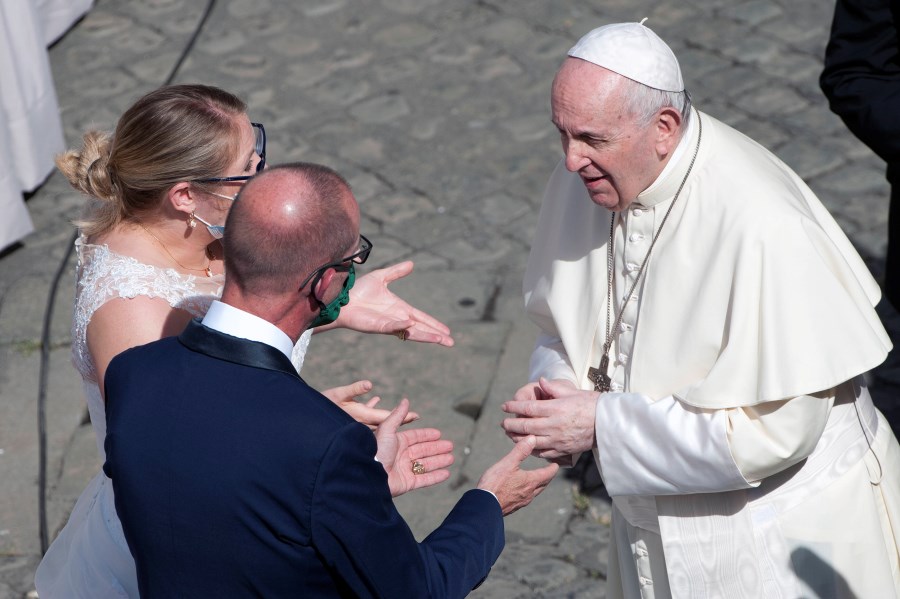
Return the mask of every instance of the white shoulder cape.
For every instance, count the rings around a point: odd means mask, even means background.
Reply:
[[[693,117],[702,119],[702,138],[696,161],[649,261],[640,301],[633,355],[629,361],[631,390],[657,398],[672,395],[693,406],[711,408],[748,406],[829,389],[881,363],[892,345],[873,307],[881,295],[878,286],[843,232],[805,183],[774,155],[740,133],[709,116],[695,111]],[[570,364],[584,389],[592,388],[586,376],[592,349],[601,346],[606,309],[606,252],[611,212],[592,203],[578,175],[568,172],[560,161],[547,186],[523,285],[528,315],[547,334],[561,338]],[[671,200],[689,167],[693,151],[685,152],[669,173],[636,198],[636,204],[651,207]],[[695,127],[689,147],[693,148],[700,128]]]

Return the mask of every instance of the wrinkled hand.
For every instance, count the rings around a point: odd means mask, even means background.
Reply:
[[[514,395],[514,400],[518,401],[539,400],[548,399],[541,389],[540,382],[531,382],[521,387]],[[564,379],[554,379],[552,382],[557,385],[563,385],[568,386],[572,391],[577,391],[575,384],[568,380]]]
[[[391,414],[389,410],[375,408],[376,404],[380,401],[380,397],[376,396],[365,402],[357,401],[357,397],[364,395],[372,389],[372,383],[366,379],[346,385],[325,390],[322,393],[356,420],[368,426],[373,430],[385,420]],[[403,420],[403,425],[418,419],[419,415],[414,412],[409,412]]]
[[[405,261],[383,269],[378,269],[359,277],[350,291],[350,301],[341,311],[337,320],[331,325],[320,327],[316,330],[326,330],[330,328],[342,327],[366,333],[374,333],[395,335],[405,330],[407,340],[427,343],[435,343],[449,347],[454,346],[454,341],[447,326],[430,315],[415,308],[388,289],[390,283],[411,274],[414,264],[410,261]]]
[[[405,397],[376,430],[377,450],[376,457],[386,470],[391,494],[395,497],[412,490],[438,484],[448,479],[450,475],[448,468],[454,461],[452,453],[453,445],[451,441],[440,439],[441,434],[439,430],[432,428],[410,429],[398,432],[398,428],[408,414],[409,402]],[[424,466],[425,472],[417,475],[412,472],[412,465],[416,460]]]
[[[485,472],[479,481],[477,487],[494,493],[500,503],[503,515],[508,515],[529,504],[547,486],[559,469],[558,465],[552,464],[536,470],[527,471],[520,469],[521,463],[533,452],[535,445],[535,437],[527,436],[518,442],[509,453]]]
[[[538,401],[514,399],[501,405],[503,411],[517,416],[503,420],[502,426],[511,439],[516,440],[531,435],[536,436],[535,455],[542,458],[555,459],[589,450],[595,446],[595,413],[599,392],[576,390],[569,381],[551,381],[541,378],[537,391],[543,396]]]

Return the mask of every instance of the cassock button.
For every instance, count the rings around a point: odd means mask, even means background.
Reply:
[[[637,271],[640,267],[638,264],[634,263],[627,263],[626,266],[626,270],[630,273]]]
[[[640,217],[643,213],[643,210],[639,208],[633,208],[632,211],[632,215],[636,217]]]
[[[629,241],[633,243],[635,243],[643,240],[645,235],[637,233],[634,233],[629,236]]]
[[[618,361],[622,364],[627,364],[628,358],[628,356],[624,353],[619,353],[618,356]]]

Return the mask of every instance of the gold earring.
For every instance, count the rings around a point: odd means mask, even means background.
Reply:
[[[196,227],[196,223],[195,218],[193,210],[189,217],[188,224],[189,228],[193,229]]]

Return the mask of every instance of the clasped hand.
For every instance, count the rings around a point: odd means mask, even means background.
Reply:
[[[502,404],[502,410],[516,417],[503,420],[502,426],[508,436],[516,442],[532,434],[536,439],[533,455],[552,460],[580,453],[595,447],[595,415],[599,392],[578,390],[571,382],[563,380],[549,380],[542,378],[536,383],[530,383],[517,391],[513,400]]]

